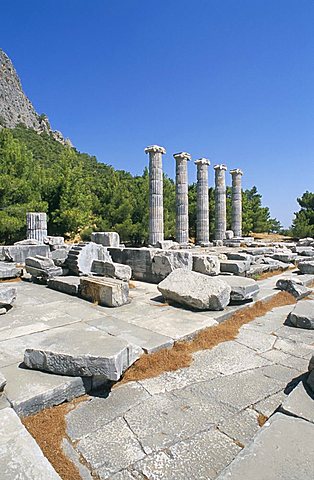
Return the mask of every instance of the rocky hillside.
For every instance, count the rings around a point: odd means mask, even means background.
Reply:
[[[32,104],[23,91],[21,83],[16,71],[9,57],[0,48],[0,130],[2,127],[13,128],[20,124],[22,124],[29,128],[33,129],[40,134],[45,132],[49,134],[56,140],[63,144],[70,144],[70,140],[65,140],[61,133],[57,131],[53,131],[50,126],[48,119],[45,115],[38,115]]]

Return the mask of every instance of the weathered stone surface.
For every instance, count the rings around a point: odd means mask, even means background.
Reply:
[[[17,293],[17,289],[13,287],[11,287],[0,285],[0,308],[4,307],[7,308],[11,307],[16,299]]]
[[[78,295],[79,291],[80,282],[80,278],[76,276],[67,276],[63,277],[56,277],[48,279],[48,288],[71,295]]]
[[[192,270],[193,260],[191,252],[175,251],[167,251],[165,252],[156,253],[153,258],[152,269],[152,273],[160,280],[165,278],[172,272],[177,269],[181,269]]]
[[[160,241],[164,241],[163,201],[163,180],[162,157],[166,152],[164,148],[157,145],[152,145],[145,148],[145,153],[149,153],[149,245],[155,246]]]
[[[208,184],[208,166],[210,165],[210,161],[205,158],[200,158],[194,162],[197,167],[197,200],[196,223],[196,240],[197,244],[201,245],[205,245],[209,243],[209,207]]]
[[[220,263],[218,257],[213,255],[201,255],[193,254],[193,271],[212,276],[218,275],[220,271]]]
[[[119,247],[120,245],[120,238],[118,233],[116,232],[93,232],[91,235],[91,241],[97,243],[95,244],[100,244],[106,247]]]
[[[309,372],[310,371],[314,370],[314,353],[310,360],[308,367]]]
[[[13,365],[2,367],[1,370],[7,379],[7,384],[5,388],[5,393],[10,404],[19,416],[27,416],[38,412],[45,408],[60,404],[64,402],[83,395],[89,391],[91,387],[91,380],[86,378],[57,375],[52,374],[20,367],[19,365],[13,364]]]
[[[313,393],[314,393],[314,370],[311,370],[308,376],[307,381],[307,385],[309,386]]]
[[[26,266],[26,271],[36,278],[41,278],[45,280],[52,277],[62,275],[62,267],[56,267],[52,259],[50,258],[37,255],[36,257],[30,257],[26,258],[25,262]]]
[[[129,281],[131,279],[132,273],[131,267],[127,265],[100,260],[94,260],[91,269],[92,273],[95,273],[107,277],[114,278],[125,281]]]
[[[67,433],[72,441],[76,441],[101,428],[108,424],[118,417],[123,415],[131,408],[147,401],[150,396],[142,386],[135,382],[132,382],[124,385],[118,386],[111,390],[108,397],[104,398],[100,397],[94,397],[85,402],[80,403],[76,408],[72,410],[66,415]]]
[[[74,244],[68,254],[66,265],[75,275],[87,275],[91,273],[92,264],[94,260],[100,260],[111,261],[111,258],[109,254],[107,249],[102,245],[97,244],[93,242],[87,243],[82,243],[75,245]]]
[[[295,252],[299,255],[297,256],[313,257],[314,255],[314,247],[306,246],[301,247],[297,246],[296,248],[295,246]]]
[[[281,290],[286,291],[291,294],[298,300],[303,298],[311,294],[312,290],[309,289],[303,285],[301,281],[289,278],[280,278],[276,283],[276,287]]]
[[[202,274],[182,269],[178,269],[173,272],[164,280],[158,285],[158,289],[162,294],[164,298],[186,306],[201,310],[223,310],[228,304],[230,300],[230,295],[231,289],[229,285],[222,280],[203,275]]]
[[[131,267],[132,273],[132,278],[135,280],[145,281],[148,282],[157,283],[161,280],[153,274],[152,269],[153,257],[160,250],[151,248],[109,248],[110,255],[112,258],[113,262],[128,265]]]
[[[188,203],[188,179],[187,162],[191,159],[191,155],[186,152],[175,153],[174,156],[176,163],[176,241],[181,244],[187,244],[189,240],[189,226]]]
[[[60,267],[64,267],[66,263],[69,251],[70,251],[71,246],[69,245],[65,246],[63,246],[59,248],[52,251],[51,254],[51,258],[56,266]]]
[[[26,348],[24,356],[24,362],[27,367],[31,368],[63,375],[76,376],[84,376],[103,375],[106,379],[115,381],[119,379],[125,369],[129,367],[139,357],[142,352],[140,348],[131,345],[127,342],[109,335],[102,331],[90,326],[79,324],[72,326],[61,327],[55,331],[48,331],[41,334],[38,338],[38,347]]]
[[[0,392],[2,392],[3,391],[6,384],[6,379],[2,373],[0,371]]]
[[[274,259],[284,263],[290,263],[294,261],[296,259],[297,255],[297,254],[292,252],[289,250],[285,251],[279,251],[270,256]]]
[[[171,347],[174,342],[172,338],[132,324],[118,318],[107,316],[106,317],[102,316],[102,317],[89,320],[86,320],[86,323],[106,332],[111,335],[124,339],[131,344],[136,345],[143,349],[147,353],[152,353],[163,348]]]
[[[223,272],[227,272],[232,273],[235,275],[244,275],[247,270],[249,270],[250,266],[250,262],[246,261],[236,260],[228,260],[224,261],[220,261],[220,271]]]
[[[305,237],[307,238],[299,239],[298,244],[300,246],[309,246],[313,244],[314,244],[314,239],[311,237]]]
[[[237,260],[246,261],[251,263],[253,260],[253,256],[247,253],[243,252],[228,252],[230,251],[226,252],[226,256],[228,260]]]
[[[217,480],[252,480],[288,480],[310,480],[313,478],[312,441],[314,433],[314,425],[304,420],[276,413],[265,425],[255,437],[252,443],[239,453],[235,460],[224,470]]]
[[[79,452],[92,468],[99,478],[104,479],[109,479],[115,473],[135,462],[143,458],[145,454],[139,442],[123,418],[117,418],[110,423],[90,434],[78,442],[77,448]]]
[[[111,307],[119,307],[129,302],[129,288],[128,283],[120,280],[108,278],[86,277],[82,277],[80,280],[80,295],[84,298],[100,305]]]
[[[293,326],[303,328],[310,329],[314,329],[314,300],[304,300],[298,302],[292,312],[288,315],[288,320]]]
[[[6,261],[19,263],[24,263],[27,257],[32,257],[36,255],[46,256],[48,257],[50,252],[49,246],[45,245],[12,245],[10,246],[6,246],[0,247],[0,259]]]
[[[298,268],[302,274],[314,274],[314,261],[303,261],[298,263]]]
[[[15,278],[19,277],[21,276],[23,272],[22,268],[16,267],[15,264],[10,263],[6,262],[0,262],[0,280]]]
[[[14,242],[14,245],[40,245],[43,243],[33,238],[28,238],[30,239],[25,239],[20,241]]]
[[[43,238],[43,243],[47,245],[52,249],[50,250],[56,250],[61,248],[65,246],[64,238],[61,236],[47,236]]]
[[[225,239],[226,225],[226,193],[225,172],[227,168],[224,164],[219,164],[214,166],[215,174],[215,240],[221,240]],[[208,199],[208,193],[207,196]]]
[[[254,256],[261,255],[273,255],[275,252],[275,248],[273,247],[254,247],[250,248],[246,248],[244,251],[249,254]]]
[[[248,278],[238,276],[228,275],[224,275],[226,276],[221,276],[217,277],[225,282],[231,287],[231,291],[230,296],[231,301],[243,301],[252,299],[258,294],[260,289],[258,284],[255,280]]]
[[[4,480],[62,480],[43,454],[37,443],[22,424],[19,418],[12,408],[5,408],[0,411],[0,462],[1,478]]]
[[[178,248],[179,244],[178,242],[174,242],[173,240],[162,240],[164,241],[160,241],[156,242],[156,248],[158,248],[164,250],[172,249],[176,247]]]
[[[27,239],[35,239],[43,243],[43,239],[47,236],[47,214],[44,212],[27,212],[26,215]]]
[[[241,449],[238,445],[225,435],[217,430],[212,429],[208,431],[201,432],[186,440],[179,442],[163,451],[156,452],[135,464],[131,472],[135,475],[138,471],[140,476],[135,476],[136,479],[145,478],[149,480],[208,480],[213,480],[225,466],[229,464]]]
[[[230,438],[234,439],[238,444],[247,445],[251,441],[255,434],[259,431],[258,418],[258,414],[254,409],[248,408],[240,412],[238,412],[234,415],[225,419],[219,423],[219,430],[224,433]]]
[[[302,381],[298,383],[298,384],[286,398],[281,406],[281,410],[285,413],[301,418],[314,423],[314,405],[313,396],[310,396],[304,386]]]

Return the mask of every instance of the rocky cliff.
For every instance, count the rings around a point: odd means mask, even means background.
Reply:
[[[48,118],[44,115],[39,115],[35,110],[32,104],[23,91],[21,83],[16,71],[9,57],[0,48],[0,130],[2,127],[13,128],[22,123],[28,128],[32,128],[40,134],[45,132],[53,136],[53,138],[63,144],[71,145],[70,141],[64,138],[60,132],[51,129]]]

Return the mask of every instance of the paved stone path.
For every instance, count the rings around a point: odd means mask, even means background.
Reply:
[[[284,400],[291,387],[301,381],[314,347],[314,332],[282,325],[293,306],[279,308],[241,328],[237,340],[221,344],[212,350],[195,353],[191,367],[147,380],[115,387],[107,398],[92,397],[67,415],[68,437],[64,442],[65,452],[77,462],[80,455],[85,461],[80,467],[83,478],[89,479],[96,473],[100,479],[126,480],[140,479],[159,480],[204,479],[215,479],[260,430],[257,421],[259,413],[269,416]],[[136,288],[131,290],[132,303],[115,310],[94,305],[79,299],[26,282],[14,283],[18,290],[17,303],[11,311],[0,319],[0,371],[7,380],[4,393],[0,397],[0,432],[6,431],[8,407],[12,407],[19,416],[27,415],[86,393],[93,387],[88,378],[60,376],[23,368],[22,361],[25,348],[34,347],[46,332],[61,332],[63,327],[81,322],[141,346],[147,353],[169,345],[179,338],[189,338],[198,330],[217,323],[234,311],[236,307],[229,307],[223,312],[191,312],[163,304],[155,285],[134,282]],[[274,294],[275,277],[259,283],[261,288],[259,298],[266,298]],[[6,464],[8,452],[0,446],[0,464]],[[42,461],[42,477],[36,471],[36,479],[49,478]],[[18,416],[11,421],[18,435]],[[286,407],[287,412],[295,408],[295,403]],[[312,409],[306,402],[307,411]],[[6,480],[15,477],[3,476]]]
[[[87,479],[91,472],[98,475],[100,479],[125,480],[138,479],[161,480],[213,480],[261,430],[258,423],[259,413],[269,417],[285,400],[288,394],[297,385],[301,386],[311,356],[314,350],[314,332],[282,325],[293,306],[279,307],[242,327],[237,339],[220,345],[211,350],[196,353],[191,367],[140,382],[134,382],[114,388],[108,398],[95,397],[79,405],[67,415],[67,432],[77,451],[89,467],[89,472],[84,472]],[[300,459],[300,448],[294,448],[298,458],[299,479],[310,480],[314,462],[304,457],[309,454],[310,445]],[[265,477],[255,477],[249,467],[246,474],[233,477],[242,480]],[[302,441],[302,427],[299,438],[295,429],[294,442]],[[311,422],[306,433],[314,435],[314,426]],[[314,410],[314,403],[310,397],[308,408]],[[266,477],[274,480],[278,478],[293,479],[293,476],[280,477]],[[227,473],[223,478],[234,478]],[[264,441],[271,441],[272,436]]]

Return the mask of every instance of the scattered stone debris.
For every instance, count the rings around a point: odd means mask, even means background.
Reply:
[[[14,302],[15,302],[17,295],[17,289],[13,287],[9,287],[2,285],[0,285],[0,309],[4,309],[7,311],[12,307]]]
[[[222,310],[229,304],[231,289],[227,283],[220,279],[182,269],[177,269],[158,285],[158,289],[162,294],[165,300],[174,302],[192,308],[200,310]]]
[[[111,278],[85,277],[81,277],[80,282],[80,294],[83,298],[100,305],[111,307],[118,307],[127,304],[129,301],[129,287],[127,282]]]
[[[68,254],[66,264],[70,271],[76,275],[87,275],[91,274],[92,268],[92,264],[94,260],[99,260],[112,261],[107,249],[101,245],[97,244],[93,242],[83,243],[73,245]]]
[[[276,287],[281,290],[286,291],[291,294],[298,300],[299,300],[311,294],[312,290],[303,285],[302,281],[297,279],[285,278],[281,278],[276,282]]]
[[[304,301],[299,301],[293,310],[288,317],[288,322],[292,324],[293,326],[301,328],[310,329],[314,329],[314,300],[302,300]]]
[[[118,233],[116,232],[93,232],[91,235],[91,241],[97,244],[100,244],[106,247],[119,247],[120,245],[120,238]]]
[[[301,273],[306,274],[314,274],[314,261],[303,261],[298,263],[298,267]]]
[[[127,265],[100,260],[94,260],[91,269],[92,273],[106,277],[118,279],[124,281],[128,281],[131,279],[132,273],[131,267]]]
[[[54,261],[50,258],[37,255],[36,257],[29,257],[25,259],[26,270],[32,277],[32,279],[46,283],[48,279],[53,277],[62,275],[63,272],[61,267],[55,266]]]

